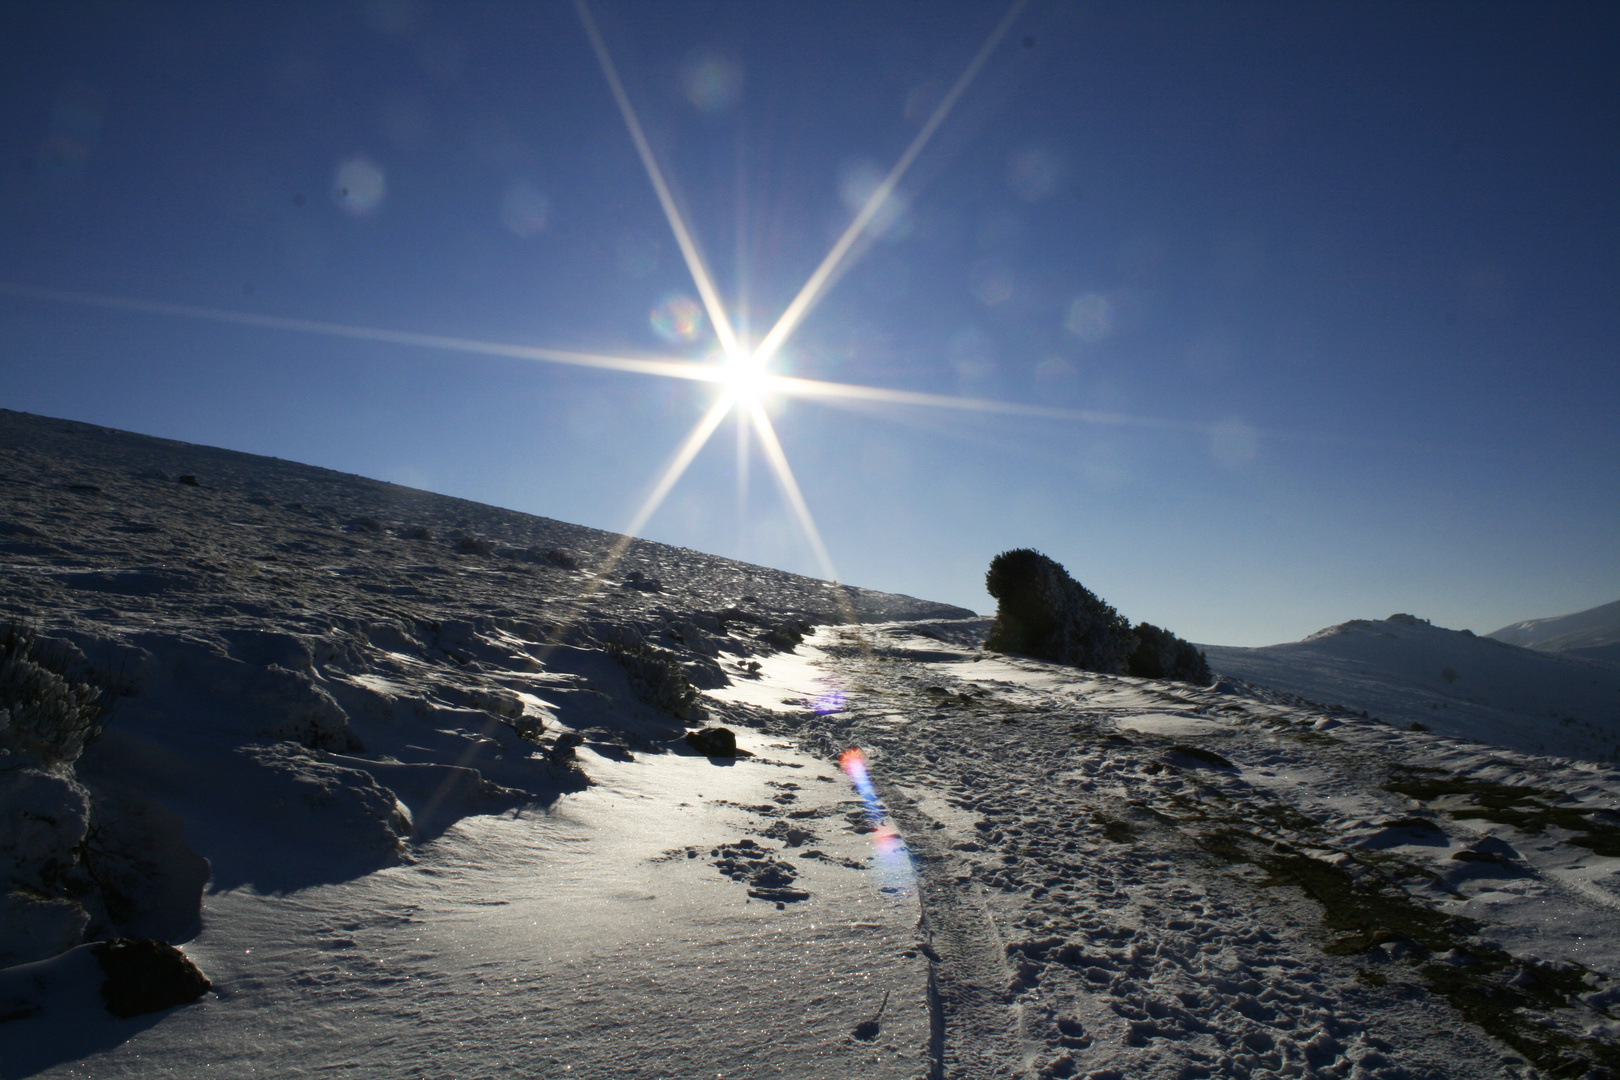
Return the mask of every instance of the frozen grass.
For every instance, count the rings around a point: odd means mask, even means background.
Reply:
[[[1448,806],[1447,811],[1456,820],[1483,820],[1510,826],[1532,834],[1541,834],[1549,825],[1578,834],[1567,839],[1570,844],[1588,849],[1601,856],[1620,857],[1620,818],[1610,811],[1588,807],[1552,805],[1564,797],[1549,789],[1489,782],[1469,777],[1402,773],[1393,778],[1384,788],[1426,803],[1451,796],[1469,799],[1465,806]]]
[[[691,715],[697,700],[697,692],[691,685],[674,653],[638,642],[628,643],[610,642],[605,646],[607,653],[625,669],[632,689],[644,703],[683,719]]]
[[[1227,860],[1251,862],[1269,873],[1265,886],[1295,886],[1322,906],[1323,926],[1339,936],[1322,947],[1329,955],[1356,956],[1389,944],[1411,944],[1430,958],[1417,969],[1422,986],[1448,1000],[1462,1017],[1510,1045],[1551,1076],[1587,1076],[1593,1067],[1620,1068],[1620,1047],[1539,1024],[1528,1012],[1567,1009],[1579,995],[1590,992],[1585,970],[1571,963],[1557,966],[1515,960],[1502,950],[1469,941],[1479,927],[1471,920],[1446,916],[1418,902],[1372,867],[1360,863],[1350,870],[1237,832],[1223,832],[1205,839],[1205,849]]]
[[[53,769],[72,764],[100,732],[108,693],[91,682],[64,645],[41,638],[32,627],[13,621],[0,629],[0,767],[13,768],[30,761]]]

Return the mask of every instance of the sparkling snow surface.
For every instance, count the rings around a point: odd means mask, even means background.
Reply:
[[[0,412],[0,568],[9,608],[85,651],[123,659],[133,690],[78,770],[92,789],[138,791],[183,825],[183,843],[211,862],[200,922],[177,940],[215,984],[197,1004],[120,1022],[98,1008],[87,950],[0,971],[0,1023],[0,1076],[851,1077],[901,1078],[1534,1077],[1524,1040],[1583,1061],[1620,1041],[1620,860],[1597,852],[1620,815],[1620,772],[1595,760],[1549,757],[1387,723],[1231,680],[1208,688],[1090,673],[981,651],[989,620],[908,598],[855,590],[864,626],[840,625],[823,583],[658,545],[636,543],[611,575],[591,573],[613,538],[589,530],[288,464]],[[680,740],[699,717],[674,718],[614,655],[647,644],[674,658],[701,693],[706,722],[732,728],[747,757],[704,758]],[[872,844],[874,822],[835,762],[857,745],[907,853],[887,860]],[[1487,1022],[1455,1005],[1566,977],[1564,997]],[[582,738],[574,766],[546,760],[566,732]],[[1494,981],[1451,995],[1451,973],[1489,970]],[[1406,919],[1430,945],[1386,931]]]
[[[844,831],[817,842],[830,859],[804,863],[813,901],[786,907],[751,899],[703,858],[711,846],[745,837],[759,822],[745,807],[779,793],[767,783],[798,784],[801,808],[846,810],[849,791],[834,767],[758,737],[743,738],[759,756],[718,767],[703,757],[664,755],[651,767],[588,755],[584,766],[598,783],[543,813],[470,817],[418,853],[417,861],[348,881],[268,895],[248,887],[209,895],[202,930],[185,950],[214,981],[214,992],[197,1005],[165,1014],[160,1024],[92,1016],[106,1049],[44,1070],[44,1076],[296,1075],[341,1070],[372,1076],[914,1076],[927,1043],[926,962],[915,953],[915,900],[875,892],[863,873],[830,860],[864,858],[865,840]],[[24,1075],[64,1047],[27,1045],[27,1023],[0,1027],[4,1075]],[[875,1012],[885,991],[893,993],[879,1040],[850,1039],[854,1026]]]

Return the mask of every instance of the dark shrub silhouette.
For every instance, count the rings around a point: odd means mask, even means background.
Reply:
[[[1129,658],[1127,670],[1128,674],[1140,677],[1175,680],[1204,685],[1212,682],[1212,675],[1205,657],[1196,647],[1164,629],[1142,621],[1133,630],[1137,644]]]
[[[986,589],[998,602],[997,617],[984,646],[989,649],[1043,659],[1105,673],[1122,673],[1136,644],[1127,619],[1068,575],[1062,565],[1032,549],[1015,549],[995,556],[986,575]]]
[[[998,603],[996,620],[985,643],[985,648],[1057,662],[1099,672],[1209,684],[1213,678],[1203,653],[1165,629],[1143,622],[1134,627],[1112,607],[1071,578],[1062,565],[1032,549],[1015,549],[995,556],[986,575],[986,588]]]

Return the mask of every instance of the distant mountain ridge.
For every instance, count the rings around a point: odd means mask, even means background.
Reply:
[[[1260,648],[1204,647],[1210,665],[1219,676],[1234,677],[1320,702],[1363,711],[1404,728],[1414,723],[1454,737],[1475,739],[1525,751],[1601,760],[1620,758],[1620,670],[1568,651],[1549,653],[1438,626],[1406,613],[1380,620],[1353,620],[1327,628],[1297,642]]]
[[[1500,641],[1545,652],[1570,653],[1588,658],[1620,661],[1620,600],[1579,612],[1562,616],[1521,621],[1491,632],[1487,637]]]

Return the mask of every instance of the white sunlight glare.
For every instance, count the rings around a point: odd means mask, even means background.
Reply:
[[[716,383],[722,392],[681,443],[597,574],[608,574],[629,543],[653,515],[729,412],[737,414],[738,526],[742,532],[751,434],[757,434],[762,450],[824,573],[834,578],[832,562],[761,400],[770,392],[805,398],[962,410],[1108,425],[1220,434],[1215,425],[796,378],[772,374],[767,367],[845,266],[854,246],[1015,21],[1028,0],[1014,0],[931,115],[760,343],[750,350],[739,339],[696,242],[675,201],[586,0],[574,0],[577,13],[715,331],[722,355],[708,362],[656,357],[625,357],[367,327],[123,297],[105,296],[0,282],[0,295],[383,343]]]
[[[718,425],[721,413],[734,406],[749,413],[767,459],[825,575],[836,578],[831,559],[759,397],[765,390],[791,387],[828,396],[883,398],[880,391],[868,396],[851,387],[841,394],[831,388],[839,385],[772,377],[765,369],[826,289],[857,239],[893,193],[896,186],[970,84],[1028,0],[1015,0],[910,144],[758,346],[746,353],[736,338],[709,271],[674,200],[586,0],[575,0],[575,7],[634,144],[711,319],[724,354],[719,379],[726,392],[695,427],[626,532],[633,536],[651,516]],[[909,403],[916,404],[950,400],[941,395],[914,395]],[[739,429],[739,462],[744,455],[746,435]],[[739,517],[744,496],[739,470]]]
[[[575,0],[576,9],[635,146],[713,325],[722,349],[728,358],[740,356],[740,350],[727,314],[695,242],[682,217],[659,167],[636,114],[585,0]]]

